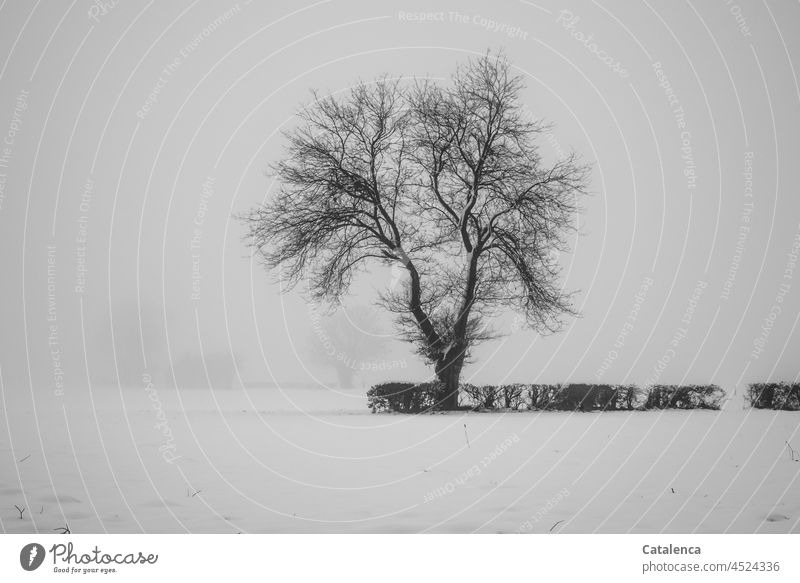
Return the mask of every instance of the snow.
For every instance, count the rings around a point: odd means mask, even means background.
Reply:
[[[340,392],[325,388],[210,391],[206,390],[74,389],[61,397],[37,394],[37,400],[5,387],[0,425],[0,517],[3,532],[47,532],[68,525],[72,532],[524,532],[800,532],[800,463],[792,461],[786,441],[800,449],[799,413],[749,410],[579,413],[460,413],[411,416],[369,413],[363,390]],[[22,520],[13,505],[25,508]]]

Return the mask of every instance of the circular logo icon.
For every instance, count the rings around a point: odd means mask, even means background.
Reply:
[[[44,561],[46,553],[44,547],[37,543],[30,543],[23,547],[20,553],[20,563],[23,569],[27,571],[32,571],[38,568]]]

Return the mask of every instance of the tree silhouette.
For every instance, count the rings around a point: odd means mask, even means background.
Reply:
[[[588,167],[578,163],[573,154],[546,167],[534,141],[549,128],[542,122],[528,118],[519,100],[524,84],[504,56],[486,55],[459,66],[447,85],[421,80],[409,87],[387,77],[357,85],[344,97],[318,97],[299,113],[302,123],[284,135],[289,143],[285,157],[273,167],[281,185],[277,196],[242,217],[249,228],[249,239],[269,270],[276,269],[291,286],[305,279],[314,301],[335,301],[347,292],[354,277],[373,262],[402,266],[406,279],[380,295],[381,305],[395,314],[400,332],[433,367],[441,386],[440,408],[453,409],[458,406],[458,382],[470,348],[494,335],[487,323],[498,309],[510,308],[522,314],[532,328],[544,334],[560,329],[562,314],[573,314],[568,295],[558,285],[560,269],[552,251],[566,249],[566,236],[573,228],[573,217],[588,180]]]
[[[360,374],[363,381],[364,372],[374,368],[372,360],[386,353],[388,340],[378,325],[375,310],[369,306],[355,305],[346,309],[342,306],[332,315],[324,315],[315,309],[312,313],[312,327],[308,336],[308,353],[311,361],[320,366],[332,368],[336,373],[339,388],[353,388],[355,375]]]

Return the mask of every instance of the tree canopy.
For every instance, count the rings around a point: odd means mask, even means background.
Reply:
[[[562,315],[572,313],[569,294],[560,289],[560,267],[552,252],[567,249],[567,239],[588,180],[588,167],[578,162],[574,154],[546,166],[535,142],[549,127],[530,117],[520,100],[525,84],[504,56],[485,55],[459,66],[447,85],[424,79],[410,84],[385,77],[370,83],[359,83],[344,96],[318,96],[299,112],[300,124],[286,133],[287,154],[273,167],[281,185],[277,195],[245,216],[251,241],[269,269],[280,269],[280,276],[293,285],[305,279],[314,300],[335,301],[347,292],[355,276],[374,262],[402,265],[407,275],[403,284],[381,294],[380,303],[395,314],[400,331],[435,368],[438,376],[455,393],[464,358],[473,345],[492,336],[488,321],[498,308],[509,308],[523,315],[532,328],[543,333],[558,330]]]

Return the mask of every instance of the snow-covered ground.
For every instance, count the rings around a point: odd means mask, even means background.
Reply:
[[[324,389],[226,391],[135,389],[72,390],[62,397],[37,395],[36,401],[5,386],[0,421],[0,518],[3,532],[51,532],[66,525],[74,532],[549,532],[800,532],[800,462],[792,461],[787,441],[800,450],[800,413],[743,410],[732,402],[724,412],[544,413],[464,413],[409,416],[369,413],[363,391],[340,392]]]

